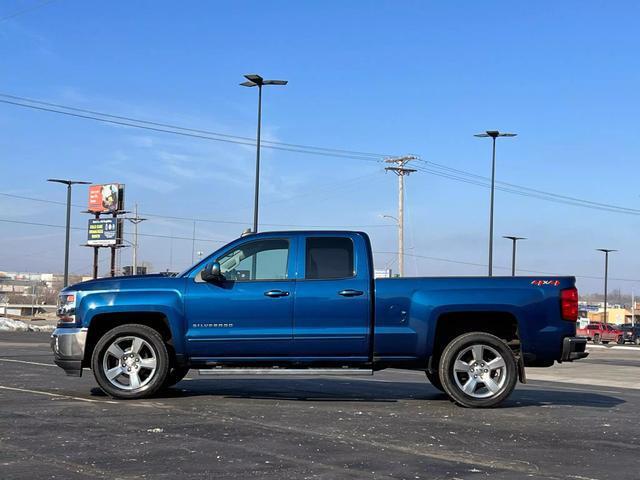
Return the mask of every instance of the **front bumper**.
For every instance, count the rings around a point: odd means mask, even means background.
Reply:
[[[53,331],[51,338],[51,347],[54,354],[54,362],[65,371],[68,376],[82,376],[82,364],[84,357],[87,333],[87,328],[58,328]]]
[[[583,337],[565,337],[563,341],[562,355],[560,362],[572,361],[584,358],[590,354],[586,351],[587,339]]]

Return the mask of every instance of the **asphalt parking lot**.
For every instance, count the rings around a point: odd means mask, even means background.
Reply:
[[[486,410],[461,409],[452,404],[418,372],[386,371],[371,377],[337,378],[204,378],[194,372],[163,396],[143,401],[115,401],[101,394],[88,370],[82,378],[70,378],[52,364],[47,333],[0,333],[0,479],[160,478],[271,479],[520,479],[640,479],[640,349],[593,348],[591,356],[583,361],[542,370],[529,369],[530,384],[518,386],[512,398],[500,408]]]

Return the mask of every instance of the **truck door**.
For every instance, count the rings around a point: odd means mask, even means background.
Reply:
[[[185,310],[187,322],[187,348],[191,357],[277,357],[288,354],[292,348],[293,308],[293,299],[295,295],[295,265],[296,242],[289,238],[274,238],[248,239],[231,247],[216,259],[220,264],[224,280],[217,282],[206,282],[201,279],[200,272],[195,272],[188,284],[185,301]]]
[[[371,298],[370,293],[369,263],[367,246],[360,235],[320,234],[316,235],[300,236],[300,266],[294,303],[294,347],[296,356],[311,357],[326,360],[341,360],[364,361],[368,360]]]

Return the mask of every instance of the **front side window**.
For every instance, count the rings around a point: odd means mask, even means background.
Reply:
[[[306,243],[305,279],[331,279],[348,278],[354,276],[354,247],[351,239],[343,237],[320,237],[316,238],[307,238]]]
[[[282,239],[267,239],[244,243],[217,259],[221,267],[221,272],[227,280],[238,281],[267,280],[282,280],[288,278],[289,241]]]

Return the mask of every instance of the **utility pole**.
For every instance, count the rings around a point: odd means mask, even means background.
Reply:
[[[597,249],[597,251],[605,252],[605,266],[604,289],[604,324],[608,324],[607,313],[607,307],[608,285],[608,263],[609,253],[618,251],[611,249]]]
[[[138,247],[138,224],[148,219],[139,217],[138,212],[138,206],[136,202],[135,207],[135,217],[131,218],[127,218],[134,226],[134,234],[133,253],[133,257],[132,261],[133,265],[133,275],[137,275],[138,269],[137,271]]]
[[[632,326],[635,326],[635,305],[634,290],[632,286],[631,295],[631,311],[632,315],[631,322]]]
[[[398,217],[397,221],[398,225],[398,270],[400,278],[404,276],[404,176],[416,172],[416,169],[408,168],[406,166],[411,160],[417,160],[417,156],[406,155],[405,156],[389,158],[384,161],[394,166],[385,167],[385,170],[394,172],[398,177]]]
[[[503,236],[503,238],[507,239],[512,240],[513,243],[512,248],[512,276],[515,276],[516,272],[516,244],[518,240],[523,240],[527,239],[525,237],[509,236]]]

